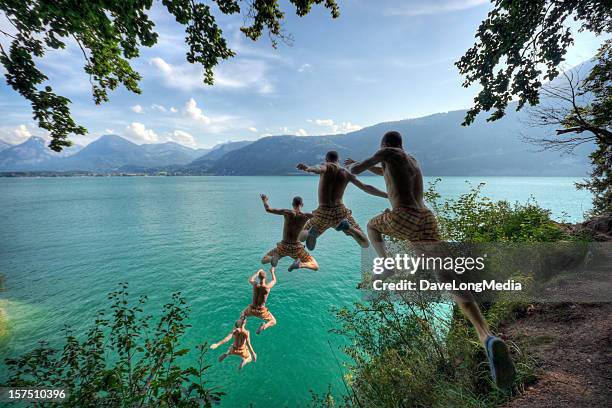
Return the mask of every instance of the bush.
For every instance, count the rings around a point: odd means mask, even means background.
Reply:
[[[438,221],[439,229],[444,240],[473,243],[486,242],[554,242],[565,239],[572,239],[550,217],[550,211],[542,208],[534,201],[530,199],[526,204],[517,203],[511,204],[506,201],[492,201],[488,198],[481,195],[482,183],[475,187],[471,186],[469,191],[461,195],[456,199],[447,199],[441,202],[441,196],[436,190],[436,186],[440,179],[436,179],[425,193],[426,200],[430,203]]]
[[[45,342],[41,342],[40,346],[18,358],[6,360],[10,377],[5,386],[15,387],[64,388],[70,393],[64,402],[40,404],[36,406],[95,407],[149,407],[211,407],[224,393],[207,387],[205,374],[208,367],[204,361],[206,344],[197,345],[197,365],[183,368],[180,363],[190,353],[189,349],[180,347],[180,340],[189,326],[186,322],[190,309],[179,292],[172,295],[171,301],[163,306],[161,315],[155,323],[151,315],[144,315],[143,308],[148,298],[141,296],[134,304],[130,303],[127,283],[122,283],[117,291],[109,293],[108,298],[112,303],[108,312],[99,311],[93,326],[89,329],[83,339],[79,340],[67,326],[64,330],[65,341],[61,349],[52,348]]]

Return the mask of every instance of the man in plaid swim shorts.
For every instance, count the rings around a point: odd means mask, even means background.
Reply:
[[[363,183],[354,175],[339,165],[339,159],[337,151],[330,151],[326,153],[325,163],[317,166],[308,166],[302,163],[297,165],[298,170],[320,175],[318,191],[319,206],[313,213],[313,217],[307,222],[300,236],[300,241],[306,241],[306,246],[310,251],[315,248],[317,238],[331,227],[352,237],[361,247],[365,248],[369,246],[368,239],[352,216],[352,212],[343,205],[343,196],[349,182],[368,193],[382,197],[387,199],[387,194],[373,186]]]
[[[266,306],[266,302],[271,289],[276,283],[275,268],[273,265],[270,269],[272,278],[268,283],[266,274],[264,270],[260,269],[249,279],[249,283],[253,286],[253,292],[252,303],[245,308],[241,314],[242,319],[253,315],[254,316],[264,320],[256,332],[256,334],[260,334],[264,330],[276,324],[276,319],[270,312]]]
[[[387,259],[387,251],[383,239],[383,235],[409,241],[419,248],[419,243],[426,243],[420,247],[427,247],[427,243],[434,243],[440,241],[435,215],[426,207],[423,198],[423,176],[417,161],[403,149],[402,137],[399,132],[389,131],[382,138],[380,148],[373,156],[359,163],[349,158],[345,162],[352,173],[359,174],[367,170],[384,177],[389,200],[392,208],[373,218],[368,224],[368,234],[371,242],[379,257]],[[512,387],[516,374],[508,347],[502,339],[493,335],[474,297],[470,294],[449,292],[476,329],[479,339],[486,351],[492,378],[499,389],[508,389]],[[440,280],[444,279],[439,272],[436,277]]]
[[[253,361],[253,362],[257,360],[257,356],[250,341],[250,334],[248,330],[246,330],[246,318],[241,318],[235,322],[234,329],[223,339],[220,341],[211,345],[210,348],[215,349],[221,345],[224,344],[233,339],[233,342],[229,349],[218,358],[218,361],[221,362],[230,355],[235,355],[240,357],[241,361],[238,368],[241,369],[247,364]]]
[[[282,241],[278,242],[275,248],[271,249],[260,261],[264,264],[270,263],[275,268],[280,258],[287,256],[295,260],[288,268],[289,271],[300,268],[304,268],[314,270],[318,270],[318,265],[316,261],[305,249],[303,245],[298,239],[299,235],[307,221],[314,216],[310,213],[302,213],[303,201],[301,197],[297,196],[293,198],[292,209],[279,209],[271,208],[268,201],[268,197],[264,194],[260,194],[266,212],[273,214],[284,216],[283,236]]]

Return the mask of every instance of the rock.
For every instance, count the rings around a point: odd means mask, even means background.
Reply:
[[[588,235],[593,241],[602,242],[612,241],[612,214],[606,214],[594,217],[581,223],[574,224],[562,223],[555,223],[561,230],[570,235]]]
[[[586,221],[581,224],[584,229],[590,230],[597,234],[599,234],[607,237],[607,240],[612,240],[612,214],[607,214],[598,216]]]

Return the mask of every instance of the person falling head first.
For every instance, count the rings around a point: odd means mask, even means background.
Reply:
[[[325,162],[316,166],[308,166],[302,163],[298,164],[297,168],[302,171],[319,175],[318,196],[318,207],[313,213],[313,217],[306,224],[300,235],[300,241],[306,241],[306,247],[310,250],[314,250],[317,238],[331,227],[352,237],[361,247],[365,248],[369,246],[368,239],[352,216],[352,211],[344,206],[343,196],[349,182],[353,184],[364,191],[380,197],[387,198],[387,194],[373,186],[363,183],[354,175],[340,166],[338,153],[334,151],[328,151],[325,157]]]
[[[270,207],[267,196],[261,193],[261,198],[266,212],[273,214],[284,216],[283,236],[281,241],[262,258],[261,262],[264,264],[271,263],[272,266],[276,267],[279,260],[286,256],[291,257],[294,261],[287,270],[291,271],[300,267],[317,271],[319,267],[316,261],[306,250],[298,239],[299,235],[307,221],[314,216],[310,213],[302,213],[303,203],[302,197],[297,196],[292,199],[292,209],[277,209]]]
[[[372,156],[360,162],[350,159],[345,160],[345,164],[353,174],[359,174],[367,170],[384,178],[392,210],[387,210],[370,220],[367,227],[369,238],[379,257],[386,258],[388,254],[383,239],[383,235],[409,241],[417,248],[433,248],[437,245],[426,245],[440,241],[436,217],[425,205],[423,198],[423,176],[416,159],[404,151],[401,133],[395,131],[391,131],[384,134],[381,140],[380,149]],[[480,342],[485,348],[493,380],[499,389],[508,389],[512,386],[516,373],[507,345],[499,338],[493,335],[472,293],[468,292],[450,292],[454,299],[477,330]],[[437,271],[436,278],[442,280],[448,280],[448,276]],[[457,279],[456,275],[450,279]]]
[[[262,269],[260,269],[249,279],[249,283],[253,286],[253,292],[252,303],[244,309],[241,314],[241,318],[245,318],[249,316],[254,316],[264,320],[256,332],[258,334],[270,327],[274,326],[277,323],[275,317],[271,314],[266,306],[266,302],[271,289],[276,285],[275,267],[271,265],[270,272],[272,279],[268,283],[266,272]]]
[[[236,355],[242,358],[238,368],[241,369],[247,364],[253,361],[253,362],[257,360],[257,356],[250,342],[250,334],[248,330],[246,330],[246,318],[241,317],[240,319],[235,322],[235,326],[231,332],[226,337],[220,341],[211,345],[210,348],[214,350],[221,345],[226,343],[233,338],[233,343],[228,350],[219,357],[218,361],[221,362],[230,355]]]

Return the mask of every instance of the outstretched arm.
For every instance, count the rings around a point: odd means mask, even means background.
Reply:
[[[226,337],[220,341],[211,345],[210,347],[211,349],[215,349],[221,345],[226,343],[231,339],[233,335],[233,331],[226,336]]]
[[[273,266],[271,266],[270,271],[272,278],[269,284],[268,283],[268,288],[272,288],[277,282],[276,276],[275,273],[275,267]]]
[[[323,164],[316,166],[308,166],[302,163],[300,163],[295,167],[298,167],[296,168],[305,172],[317,174],[321,174],[325,172],[326,168],[327,167]]]
[[[351,182],[360,189],[369,194],[374,195],[379,197],[388,198],[388,194],[385,192],[371,185],[361,182],[355,175],[351,174],[350,179]]]
[[[256,279],[258,274],[261,269],[257,271],[249,278],[249,283],[252,285],[256,285]]]
[[[381,176],[385,175],[383,173],[383,168],[379,166],[374,166],[367,169],[371,172],[377,175]]]
[[[257,360],[257,356],[252,346],[250,339],[250,335],[249,334],[246,340],[248,349],[251,355],[254,362]]]
[[[353,165],[349,167],[349,171],[353,174],[359,174],[367,170],[372,168],[377,169],[376,165],[382,161],[383,155],[383,150],[379,150],[379,151],[369,158],[365,160],[360,163],[356,162]],[[381,171],[382,174],[382,168]]]
[[[382,176],[384,175],[382,167],[378,166],[374,166],[367,169],[371,172],[377,175]],[[350,170],[350,169],[353,165],[357,163],[358,162],[350,158],[347,158],[344,162],[346,168]]]
[[[259,195],[261,198],[266,212],[279,215],[283,215],[288,211],[281,209],[279,209],[271,208],[268,201],[268,197],[264,194]]]

